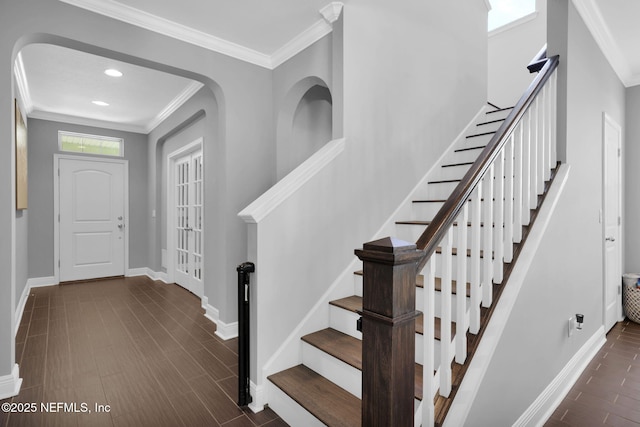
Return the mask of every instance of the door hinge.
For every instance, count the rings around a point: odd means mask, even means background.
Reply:
[[[621,157],[621,148],[619,148],[617,149],[618,153],[618,156]]]
[[[60,268],[61,267],[61,263],[59,259],[58,261],[58,267]]]

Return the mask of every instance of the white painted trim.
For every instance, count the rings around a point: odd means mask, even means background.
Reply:
[[[600,327],[594,334],[580,349],[570,360],[554,379],[518,419],[513,425],[514,427],[541,426],[548,420],[578,379],[584,370],[596,355],[601,347],[606,343],[606,338],[604,328]]]
[[[492,7],[489,0],[484,0],[485,5],[487,9],[487,11],[491,11],[492,9]]]
[[[104,158],[78,155],[60,154],[54,154],[53,158],[54,206],[54,214],[53,218],[54,222],[54,277],[55,283],[60,283],[60,269],[59,265],[60,255],[60,224],[57,220],[60,213],[60,207],[59,200],[60,196],[59,181],[59,163],[61,159],[84,161],[92,161],[100,163],[115,163],[124,165],[123,178],[124,189],[123,196],[124,200],[123,203],[125,231],[124,254],[124,262],[123,275],[129,270],[129,187],[129,166],[127,159]]]
[[[11,374],[3,376],[0,376],[0,400],[19,395],[20,388],[22,384],[22,378],[19,377],[19,368],[18,364],[14,364]]]
[[[74,116],[52,112],[49,112],[33,109],[29,115],[30,118],[59,122],[67,124],[96,127],[116,130],[135,133],[147,134],[147,126],[113,122],[95,119]]]
[[[149,269],[147,276],[153,280],[161,281],[167,284],[172,283],[167,279],[167,274],[164,272],[156,272],[152,270]]]
[[[180,93],[154,118],[145,126],[145,133],[149,133],[153,130],[177,110],[204,86],[201,82],[193,81]]]
[[[60,0],[60,1],[136,26],[179,40],[244,61],[266,68],[271,68],[271,59],[268,55],[192,28],[112,0],[108,2],[100,0]]]
[[[272,187],[238,214],[246,223],[258,223],[268,216],[272,211],[285,201],[307,182],[323,169],[344,151],[345,145],[345,139],[341,138],[329,142],[299,166]]]
[[[509,286],[505,287],[482,339],[462,382],[443,425],[445,427],[452,427],[465,425],[470,410],[511,313],[523,284],[550,222],[569,176],[570,166],[563,163],[558,169],[557,174],[541,207],[537,218],[532,228],[522,251],[509,279]]]
[[[345,3],[339,2],[332,2],[327,5],[319,10],[319,12],[323,17],[327,23],[332,24],[338,19],[342,12]]]
[[[596,0],[571,0],[574,6],[585,23],[598,45],[625,87],[630,87],[640,83],[640,75],[636,74],[634,75],[624,55],[620,50],[610,30],[597,5]]]
[[[228,324],[220,320],[219,314],[219,310],[208,303],[208,298],[203,296],[202,301],[202,308],[206,310],[204,316],[216,324],[216,330],[215,334],[221,338],[221,339],[226,340],[238,337],[238,322],[234,322]]]
[[[332,26],[323,20],[319,20],[273,53],[270,60],[271,65],[270,68],[274,69],[293,57],[297,54],[332,32]]]
[[[19,301],[14,314],[15,319],[14,328],[14,337],[16,336],[23,316],[27,300],[32,288],[38,287],[53,286],[58,284],[53,276],[48,276],[50,277],[29,278],[26,283]]]
[[[146,276],[151,277],[149,269],[145,267],[141,268],[130,268],[125,272],[125,276],[128,277]]]
[[[513,21],[509,22],[509,23],[496,28],[488,32],[488,37],[490,38],[499,34],[513,29],[517,27],[533,20],[538,17],[538,11],[533,12]]]
[[[16,58],[14,65],[14,74],[19,93],[22,101],[24,110],[22,111],[23,115],[28,116],[32,112],[33,108],[33,104],[30,93],[26,74],[21,53],[20,51]],[[25,124],[28,120],[24,120]]]
[[[250,381],[250,394],[252,397],[252,402],[248,405],[253,413],[257,413],[262,411],[268,402],[266,398],[267,394],[266,390],[264,385],[258,386],[252,381]]]

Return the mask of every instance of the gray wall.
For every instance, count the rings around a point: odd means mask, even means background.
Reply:
[[[129,268],[147,267],[148,263],[146,243],[148,236],[146,216],[147,209],[147,135],[36,119],[29,119],[29,224],[28,228],[29,232],[29,278],[52,277],[54,273],[54,211],[54,164],[53,155],[60,152],[58,148],[58,130],[121,138],[124,138],[124,159],[128,161],[129,185]]]
[[[568,85],[561,85],[559,90],[566,91],[566,130],[559,134],[560,139],[566,141],[566,160],[571,168],[566,186],[531,266],[467,420],[468,426],[510,425],[523,413],[585,343],[603,324],[603,230],[598,218],[602,204],[602,112],[606,112],[624,128],[625,90],[571,2],[566,0],[549,1],[550,30],[549,41],[551,55],[562,51],[560,74],[565,73]],[[582,312],[585,318],[583,331],[569,338],[566,331],[568,318]],[[567,17],[564,22],[557,17]]]
[[[638,182],[638,173],[640,161],[640,85],[626,89],[626,116],[625,141],[623,158],[625,170],[624,181],[629,184],[625,187],[624,198],[625,202],[624,221],[625,256],[623,268],[624,272],[640,272],[640,186],[634,184]]]

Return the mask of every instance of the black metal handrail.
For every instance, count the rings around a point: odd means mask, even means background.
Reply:
[[[250,326],[249,295],[250,273],[255,272],[255,265],[249,261],[241,264],[237,267],[238,277],[238,309],[239,329],[238,352],[238,406],[243,407],[252,402],[252,398],[250,394]]]

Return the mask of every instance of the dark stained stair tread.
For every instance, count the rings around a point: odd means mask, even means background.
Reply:
[[[361,297],[355,295],[330,302],[330,304],[355,312],[360,311],[362,306]],[[424,289],[424,275],[418,274],[416,280],[416,286]],[[441,291],[441,277],[435,277],[434,287],[436,291]],[[452,280],[452,294],[457,294],[457,284],[456,280]],[[466,296],[470,297],[471,293],[470,289],[471,285],[468,281],[466,284]],[[362,276],[364,271],[359,270],[353,273]]]
[[[515,107],[504,107],[506,108],[502,108],[486,112],[485,114],[487,115],[491,114],[506,111],[511,110]]]
[[[349,393],[302,364],[267,377],[270,381],[322,422],[331,427],[353,427],[361,425],[361,400]]]
[[[504,117],[503,119],[489,120],[491,121],[482,122],[475,125],[477,126],[481,126],[505,121]]]
[[[359,370],[362,370],[362,341],[331,328],[327,328],[304,336],[302,340],[324,352],[350,365]],[[415,366],[415,397],[422,400],[422,366],[416,363]]]
[[[454,152],[462,152],[466,151],[483,149],[486,147],[484,146],[476,146],[472,147],[462,148],[454,150]]]
[[[485,132],[476,134],[468,135],[464,138],[469,139],[488,135],[492,135],[496,133],[496,131],[493,131],[489,132]]]
[[[445,168],[463,166],[469,166],[473,164],[475,162],[461,162],[459,163],[454,163],[442,165],[441,167]]]

